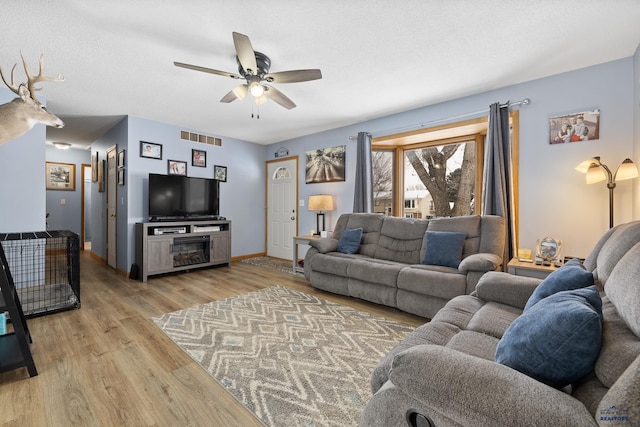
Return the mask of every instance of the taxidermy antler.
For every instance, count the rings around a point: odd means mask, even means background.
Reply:
[[[0,145],[1,145],[27,132],[36,124],[40,123],[50,126],[62,128],[65,123],[53,114],[47,111],[46,107],[41,104],[34,93],[42,88],[35,88],[35,83],[47,81],[59,82],[65,80],[61,76],[55,77],[48,77],[43,75],[43,57],[41,54],[39,65],[39,72],[37,76],[31,76],[25,59],[21,52],[21,57],[28,82],[17,85],[14,82],[14,74],[17,64],[14,65],[11,72],[11,83],[8,83],[0,67],[0,76],[7,87],[19,96],[8,103],[0,105]]]

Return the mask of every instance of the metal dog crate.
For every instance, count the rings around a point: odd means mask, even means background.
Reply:
[[[80,285],[79,240],[78,235],[67,230],[0,234],[0,242],[3,247],[20,302],[26,318],[33,317],[80,307]]]

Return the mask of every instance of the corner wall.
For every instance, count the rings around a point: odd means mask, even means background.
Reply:
[[[264,211],[265,189],[264,181],[265,169],[265,146],[224,137],[222,147],[180,140],[180,130],[202,133],[196,130],[153,121],[132,116],[128,116],[92,144],[92,154],[98,150],[100,160],[106,159],[106,150],[116,144],[118,151],[125,149],[125,185],[117,188],[117,222],[118,226],[117,247],[117,268],[128,273],[135,262],[135,223],[148,221],[148,173],[167,174],[168,160],[178,160],[187,162],[187,175],[191,177],[213,178],[213,165],[227,166],[228,181],[220,184],[220,214],[232,222],[232,256],[260,253],[265,251],[265,226]],[[106,192],[99,193],[97,183],[92,184],[92,251],[106,260],[106,239],[105,232]],[[162,145],[162,160],[140,157],[140,140]],[[192,148],[207,151],[206,168],[194,167],[191,162]]]
[[[45,230],[45,217],[46,213],[45,200],[45,126],[40,124],[35,127],[25,134],[0,146],[0,180],[2,184],[0,210],[0,232],[17,232],[40,231]],[[11,101],[17,96],[8,89],[0,88],[0,105]],[[39,97],[42,104],[46,105],[46,101]]]
[[[633,136],[634,150],[632,158],[637,167],[640,169],[640,45],[639,45],[633,57],[633,117],[634,129]],[[633,182],[633,219],[640,219],[640,179],[635,179]]]
[[[49,216],[46,221],[49,230],[69,230],[81,236],[81,227],[82,221],[81,216],[82,194],[82,164],[91,164],[90,151],[82,149],[76,149],[60,150],[51,145],[47,145],[45,149],[46,162],[71,163],[75,165],[76,174],[75,179],[75,190],[46,190],[46,211]],[[88,186],[85,191],[91,191]]]

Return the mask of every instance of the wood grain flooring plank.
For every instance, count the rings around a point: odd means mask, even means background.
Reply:
[[[30,319],[28,323],[34,341],[31,348],[39,375],[30,379],[25,367],[0,374],[0,424],[20,426],[159,426],[256,427],[262,424],[151,322],[150,318],[174,311],[251,292],[274,285],[285,286],[413,326],[421,325],[426,320],[394,309],[316,290],[301,276],[237,262],[229,266],[197,270],[186,273],[154,276],[146,283],[128,279],[87,253],[81,253],[81,308]]]

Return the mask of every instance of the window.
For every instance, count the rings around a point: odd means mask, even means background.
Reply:
[[[429,145],[419,148],[403,150],[404,162],[404,216],[423,218],[469,215],[474,213],[475,168],[475,141],[472,139],[465,142],[446,143],[439,145]]]
[[[393,202],[393,182],[394,178],[393,167],[393,159],[394,155],[393,151],[387,150],[377,150],[372,153],[373,186],[374,208],[374,212],[383,214],[388,216],[391,215]]]
[[[430,218],[436,216],[460,216],[480,213],[484,147],[488,118],[483,117],[465,121],[387,136],[374,138],[372,158],[373,167],[375,212],[402,217],[421,218]],[[518,112],[514,110],[511,114],[514,173],[514,183],[517,190],[518,139],[517,126]],[[517,206],[517,191],[515,196]]]

